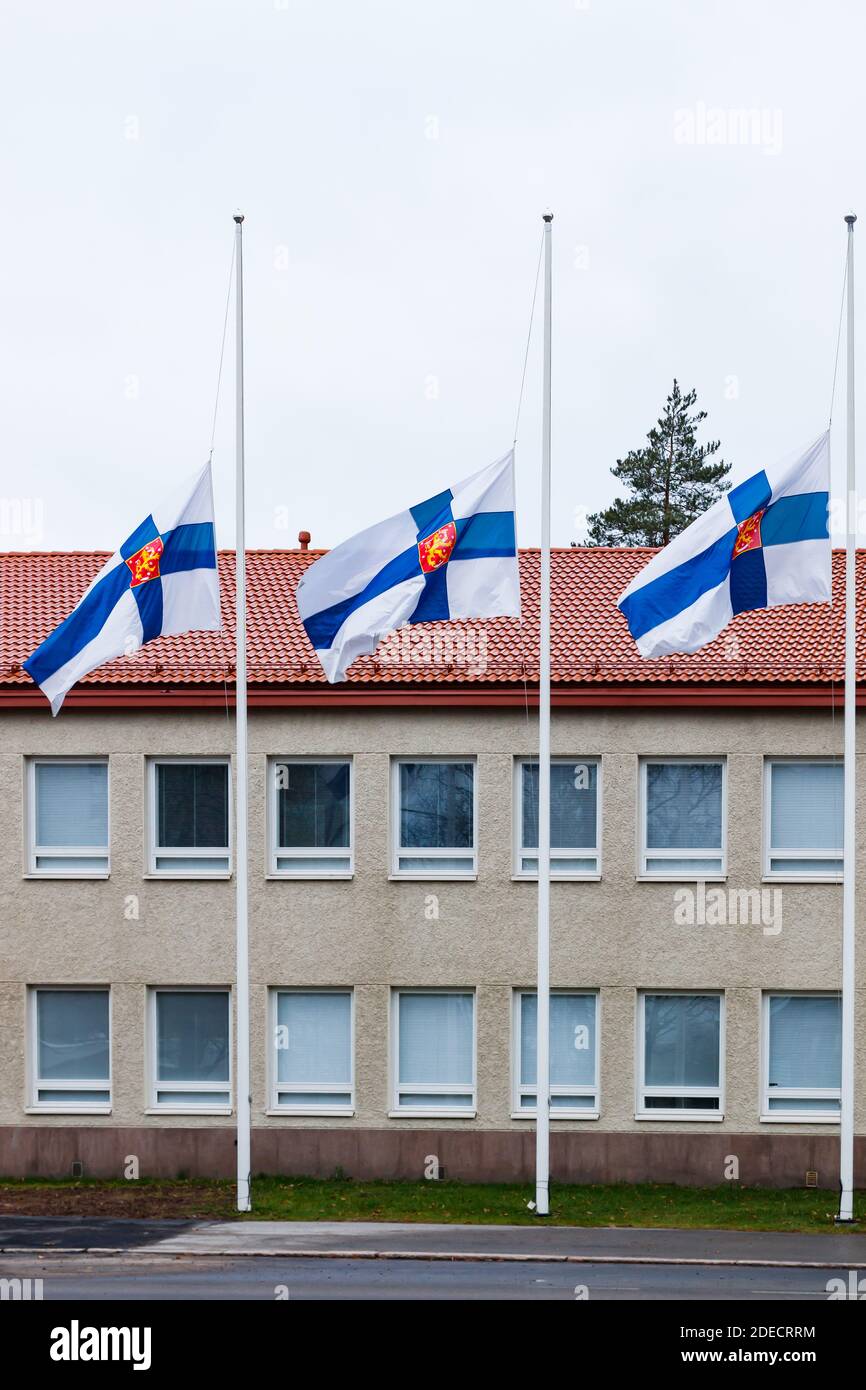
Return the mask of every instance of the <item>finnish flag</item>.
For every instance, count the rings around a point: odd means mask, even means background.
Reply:
[[[308,569],[297,588],[297,607],[304,626],[329,682],[340,681],[356,656],[374,652],[381,638],[402,624],[521,615],[515,517],[514,452],[441,493],[362,532],[328,552]]]
[[[643,657],[695,651],[715,638],[737,613],[781,605],[831,601],[831,550],[828,526],[830,475],[829,432],[822,434],[807,450],[748,478],[715,503],[660,552],[638,574],[617,601]]]
[[[56,716],[69,689],[88,672],[117,657],[131,655],[152,639],[197,630],[219,630],[221,626],[211,470],[209,463],[140,524],[102,568],[72,612],[22,665],[49,700]]]

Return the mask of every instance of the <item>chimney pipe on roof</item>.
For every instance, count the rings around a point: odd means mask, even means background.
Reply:
[[[298,533],[298,539],[301,551],[308,551],[311,536],[308,531],[303,530]]]

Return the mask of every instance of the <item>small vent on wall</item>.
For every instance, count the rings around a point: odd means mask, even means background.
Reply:
[[[818,1174],[817,1170],[806,1170],[805,1183],[806,1188],[817,1188],[818,1184]]]
[[[71,1175],[73,1179],[83,1178],[84,1174],[84,1166],[82,1160],[73,1160],[71,1167]]]

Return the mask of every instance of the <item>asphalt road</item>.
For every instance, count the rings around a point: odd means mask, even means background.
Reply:
[[[844,1270],[596,1264],[572,1266],[537,1263],[454,1262],[392,1260],[249,1257],[136,1256],[19,1255],[0,1256],[0,1278],[41,1278],[44,1301],[281,1300],[576,1300],[712,1300],[827,1301],[827,1281],[835,1275],[846,1277]]]
[[[866,1241],[862,1234],[850,1232],[814,1234],[720,1230],[608,1227],[519,1226],[368,1222],[206,1221],[155,1221],[75,1217],[43,1218],[0,1215],[0,1256],[25,1250],[102,1256],[132,1253],[151,1256],[282,1257],[371,1253],[379,1255],[465,1254],[507,1257],[559,1259],[578,1256],[583,1260],[627,1263],[639,1259],[665,1263],[681,1260],[691,1263],[744,1261],[761,1265],[780,1262],[860,1269],[866,1276]]]

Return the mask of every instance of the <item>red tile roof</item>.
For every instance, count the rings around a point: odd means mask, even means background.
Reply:
[[[717,640],[696,654],[643,661],[638,655],[615,601],[633,576],[655,552],[644,548],[568,548],[553,552],[553,681],[563,687],[607,686],[724,687],[801,685],[828,687],[843,677],[843,551],[833,555],[834,604],[792,606],[740,615]],[[375,655],[358,659],[350,669],[348,687],[520,687],[537,680],[539,551],[523,550],[520,557],[524,618],[423,625],[405,629],[383,642]],[[26,690],[43,699],[20,664],[71,610],[108,556],[102,552],[34,552],[0,554],[0,700],[18,705]],[[280,687],[298,694],[302,688],[326,687],[326,681],[298,617],[293,591],[301,575],[323,551],[267,550],[248,552],[248,674],[251,687]],[[134,656],[118,659],[96,670],[76,688],[68,703],[80,703],[89,689],[167,687],[222,687],[234,677],[234,552],[219,555],[224,631],[156,639]],[[857,553],[861,651],[866,643],[864,592],[866,585],[866,551]]]

